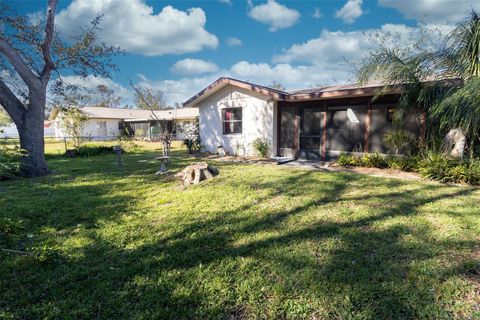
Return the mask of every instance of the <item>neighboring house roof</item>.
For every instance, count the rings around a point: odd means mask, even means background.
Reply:
[[[198,103],[227,85],[231,85],[258,93],[263,95],[268,96],[277,101],[292,101],[315,100],[337,98],[361,96],[371,96],[386,87],[379,82],[371,82],[361,86],[357,84],[352,84],[332,86],[328,86],[316,88],[299,90],[287,92],[235,79],[225,77],[221,77],[189,99],[183,103],[185,107],[193,107]]]
[[[198,117],[198,109],[194,108],[183,108],[164,110],[160,110],[154,111],[155,117],[150,110],[142,109],[109,108],[103,107],[84,107],[80,109],[90,118],[101,119],[137,120],[139,121],[143,120],[162,119],[188,119]],[[58,108],[54,108],[48,120],[54,120],[58,115],[60,110]]]

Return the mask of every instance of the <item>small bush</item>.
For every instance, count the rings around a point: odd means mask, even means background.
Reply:
[[[352,155],[341,153],[337,161],[341,166],[355,166],[359,163],[358,162],[357,158]]]
[[[386,159],[382,155],[378,153],[369,154],[365,154],[359,157],[357,156],[341,153],[337,161],[340,165],[345,166],[358,166],[367,167],[386,168],[388,167],[388,163]]]
[[[270,151],[270,148],[268,140],[259,138],[258,138],[253,141],[252,145],[255,150],[261,158],[265,158],[269,155]]]
[[[80,157],[87,157],[96,156],[104,154],[108,154],[113,153],[113,147],[111,146],[90,146],[86,145],[78,148],[74,150],[74,155]]]
[[[385,157],[378,153],[373,153],[371,154],[364,154],[360,159],[361,166],[368,167],[382,168],[386,168],[388,167],[388,163]]]
[[[452,182],[451,173],[451,169],[456,165],[455,161],[451,160],[440,154],[430,152],[420,161],[418,171],[422,176],[429,179],[436,180],[444,182]]]
[[[441,154],[437,153],[429,153],[420,161],[418,171],[422,176],[426,178],[443,182],[466,183],[473,185],[480,185],[480,159],[471,159],[467,161],[460,161],[448,158]]]
[[[395,154],[411,153],[415,144],[415,138],[413,134],[404,130],[398,129],[392,129],[383,135],[383,140],[395,150]]]
[[[20,160],[23,155],[23,151],[18,147],[10,148],[6,146],[2,145],[0,147],[0,180],[6,180],[11,179],[19,175],[21,167],[20,166]]]
[[[418,164],[419,160],[418,157],[414,156],[410,156],[396,157],[395,156],[387,158],[388,166],[389,168],[399,170],[410,172],[413,172],[418,170]]]
[[[477,160],[471,161],[469,162],[466,171],[465,178],[464,182],[474,185],[480,185],[480,159],[475,159]]]

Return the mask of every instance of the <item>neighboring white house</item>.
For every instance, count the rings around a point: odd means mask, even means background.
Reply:
[[[0,126],[0,138],[19,138],[19,134],[16,125],[13,123],[9,124],[11,125],[5,126]],[[55,130],[51,125],[50,121],[45,121],[44,128],[44,137],[54,137],[55,135]]]
[[[83,130],[83,136],[95,140],[107,140],[114,139],[120,135],[122,129],[126,127],[131,128],[132,134],[141,127],[146,138],[152,138],[152,132],[155,132],[155,120],[162,120],[175,121],[178,129],[183,122],[192,121],[198,116],[198,109],[190,108],[183,108],[167,110],[160,110],[156,111],[152,115],[152,111],[143,109],[128,109],[116,108],[94,107],[84,107],[80,109],[87,115],[88,119]],[[62,122],[62,112],[58,109],[53,109],[49,119],[52,123],[55,133],[55,138],[62,139],[66,136],[62,129],[61,120]],[[175,138],[182,141],[183,137],[180,132]]]

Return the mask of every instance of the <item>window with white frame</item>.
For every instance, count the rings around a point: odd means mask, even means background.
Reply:
[[[100,136],[107,136],[107,125],[106,121],[97,121],[97,135]]]

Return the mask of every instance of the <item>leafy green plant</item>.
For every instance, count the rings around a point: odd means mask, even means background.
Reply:
[[[411,153],[412,151],[415,140],[414,136],[411,133],[401,129],[392,129],[383,135],[383,140],[395,150],[395,154]]]
[[[0,147],[0,181],[3,180],[11,179],[19,175],[21,169],[20,160],[24,153],[20,148],[16,146],[12,148],[2,144]]]
[[[465,178],[464,182],[468,183],[472,185],[480,185],[480,159],[474,159],[476,160],[469,161],[468,164],[465,176]]]
[[[200,142],[199,127],[199,121],[198,117],[197,117],[194,122],[187,122],[182,124],[181,126],[183,133],[184,131],[185,138],[184,143],[187,147],[189,154],[191,154],[194,152],[199,152],[200,150],[200,146],[201,140]]]
[[[376,152],[369,154],[365,154],[360,158],[360,162],[361,166],[367,167],[386,168],[388,167],[388,163],[385,157],[380,154]]]
[[[108,154],[113,152],[113,147],[111,146],[92,146],[86,145],[78,148],[73,151],[75,156],[82,157],[87,157],[96,156],[104,154]]]
[[[340,153],[338,160],[337,158],[337,163],[342,166],[355,166],[357,162],[355,157],[352,155],[346,154],[342,152],[343,153]]]
[[[429,179],[436,180],[444,182],[449,182],[453,181],[449,177],[450,171],[455,165],[455,161],[447,158],[439,153],[428,152],[425,156],[420,162],[418,172],[424,177]]]
[[[267,139],[258,138],[254,140],[252,144],[253,147],[257,153],[261,158],[265,158],[269,155],[270,151],[270,147],[269,143]]]
[[[85,139],[83,132],[83,130],[88,120],[88,117],[81,109],[74,107],[70,108],[62,108],[62,115],[60,123],[62,129],[65,133],[73,142],[75,148],[79,148]]]
[[[387,158],[388,166],[389,168],[399,170],[406,171],[410,172],[415,171],[418,169],[418,164],[419,158],[416,156],[394,156]]]

